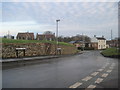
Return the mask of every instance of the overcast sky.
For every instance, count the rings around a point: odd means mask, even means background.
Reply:
[[[24,2],[16,2],[16,0],[5,0],[4,2],[0,3],[2,7],[2,11],[0,11],[1,14],[2,12],[2,22],[2,35],[4,35],[8,33],[9,30],[11,32],[9,33],[16,36],[18,32],[28,32],[26,31],[37,33],[41,33],[41,34],[45,31],[51,31],[55,33],[56,29],[56,19],[60,19],[59,26],[59,37],[60,35],[65,36],[73,36],[77,34],[82,34],[82,33],[91,37],[94,35],[100,36],[104,35],[107,39],[110,39],[111,35],[111,28],[113,31],[113,37],[117,37],[118,35],[118,9],[117,2]],[[12,2],[7,2],[7,1],[11,1]],[[36,0],[32,0],[34,1]]]

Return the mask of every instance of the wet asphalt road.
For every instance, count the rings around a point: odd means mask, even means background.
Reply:
[[[91,85],[96,88],[118,88],[118,81],[117,83],[118,77],[118,61],[117,59],[107,58],[102,56],[99,51],[85,51],[83,54],[66,57],[44,60],[40,63],[32,65],[29,65],[13,68],[3,70],[3,74],[2,72],[3,78],[3,88],[70,88],[68,87],[75,88],[86,88],[90,86]],[[100,83],[100,80],[97,81],[98,77],[103,79]],[[90,75],[96,72],[98,72],[98,74],[96,75]],[[104,77],[102,77],[103,73],[108,74]],[[89,79],[85,79],[86,77],[92,77]],[[107,72],[108,70],[110,71],[111,69],[111,72]],[[100,70],[101,68],[102,70],[102,71]],[[94,83],[97,82],[99,83]],[[83,80],[84,78],[85,80]]]

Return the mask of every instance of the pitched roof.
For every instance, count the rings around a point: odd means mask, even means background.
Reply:
[[[69,43],[74,44],[72,43],[76,43],[76,41],[70,41]]]
[[[103,37],[95,37],[99,40],[107,40]]]
[[[25,33],[18,33],[17,36],[23,36],[34,37],[34,33],[31,33],[27,32]]]
[[[56,36],[53,34],[48,34],[50,35],[46,34],[37,34],[37,37],[43,37],[50,38],[54,38]]]

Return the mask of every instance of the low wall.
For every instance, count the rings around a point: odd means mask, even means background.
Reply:
[[[2,58],[13,58],[17,57],[16,54],[16,50],[14,49],[19,48],[26,48],[25,55],[26,56],[34,56],[49,55],[55,55],[55,49],[56,45],[55,44],[45,43],[31,43],[23,44],[25,43],[21,44],[22,43],[18,44],[19,43],[15,44],[11,43],[13,44],[7,44],[3,43],[2,46]],[[77,48],[73,46],[71,46],[59,45],[59,48],[61,48],[61,53],[62,55],[69,54],[75,54],[77,50]],[[18,53],[19,57],[23,57],[23,52],[19,51]]]

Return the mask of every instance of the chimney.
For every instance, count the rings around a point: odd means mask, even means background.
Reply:
[[[96,35],[93,36],[96,37]]]
[[[103,34],[102,37],[103,38],[104,38]]]

